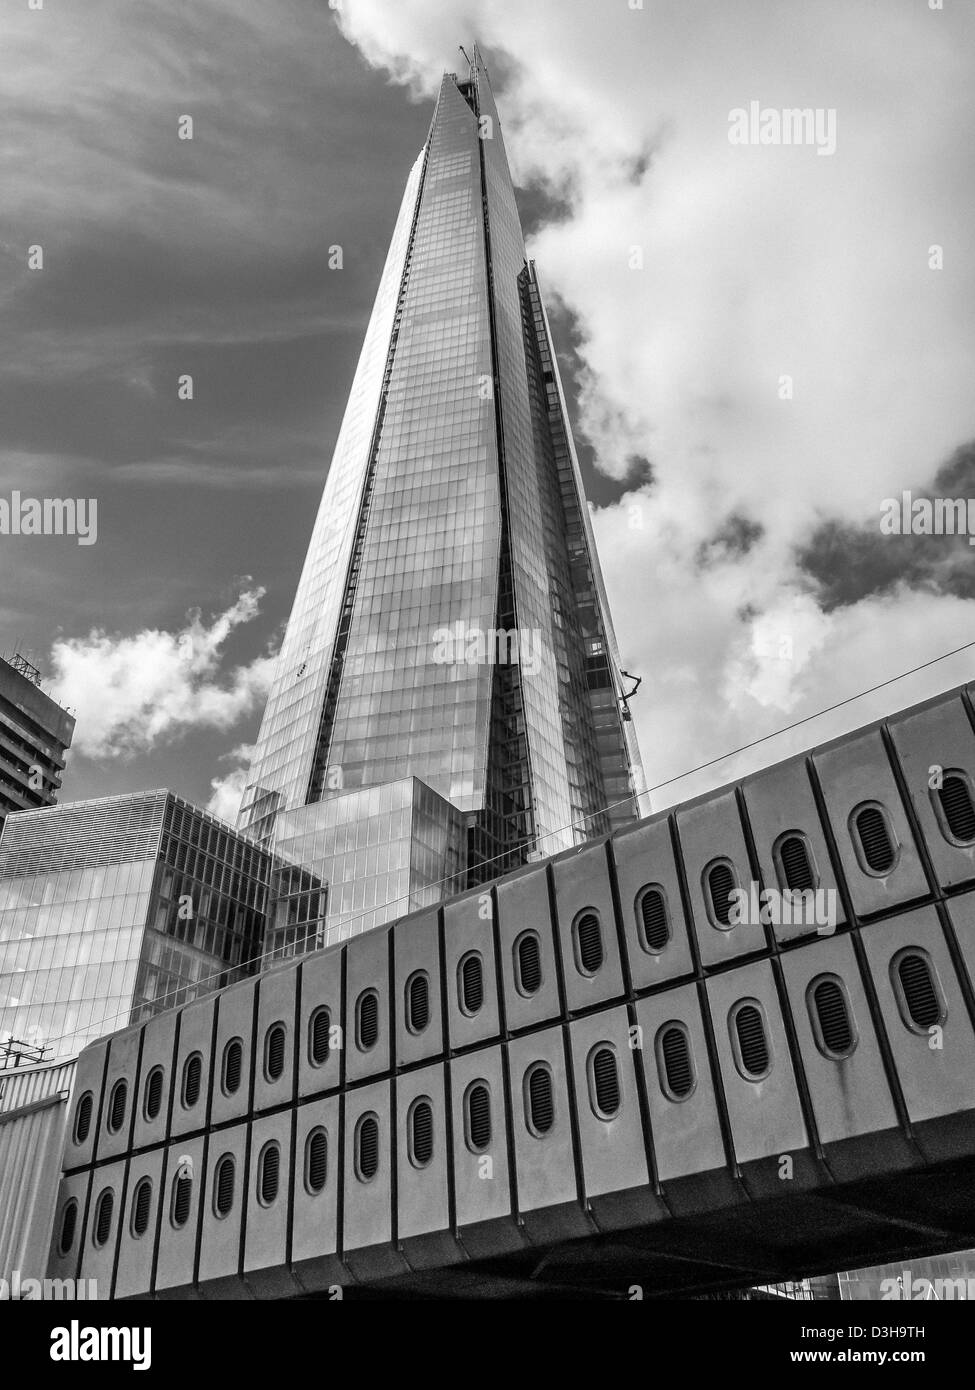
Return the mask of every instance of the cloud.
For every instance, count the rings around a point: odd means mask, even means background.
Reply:
[[[263,588],[245,589],[228,609],[206,621],[198,610],[191,610],[183,627],[174,633],[151,628],[127,637],[93,628],[86,637],[58,640],[51,649],[52,695],[75,712],[78,721],[72,750],[78,755],[97,760],[128,757],[178,740],[189,731],[199,729],[229,730],[259,705],[268,691],[274,660],[269,654],[221,673],[223,649],[234,630],[256,618]]]
[[[237,764],[223,775],[213,778],[210,784],[212,793],[205,808],[218,818],[235,825],[241,800],[247,781],[250,763],[254,753],[255,745],[243,743],[221,757],[220,762]]]
[[[907,0],[878,4],[825,0],[815,6],[770,6],[763,0],[654,0],[639,10],[578,0],[505,0],[448,9],[436,0],[340,0],[340,26],[369,62],[430,97],[443,70],[463,67],[455,46],[475,34],[486,51],[516,182],[531,186],[531,245],[544,295],[564,307],[570,320],[579,432],[592,446],[596,469],[625,484],[634,457],[649,461],[651,478],[594,514],[595,529],[626,669],[646,676],[632,709],[651,785],[953,648],[975,633],[975,605],[960,566],[971,558],[964,542],[937,550],[938,538],[873,538],[883,498],[930,483],[941,463],[975,436],[975,263],[968,248],[973,199],[967,147],[975,140],[975,96],[962,54],[975,42],[975,12],[964,6],[938,13]],[[971,652],[659,793],[656,804],[695,793],[975,674]],[[769,107],[835,108],[837,153],[821,159],[812,148],[732,146],[728,112],[753,100]],[[930,246],[944,246],[944,270],[929,269]]]

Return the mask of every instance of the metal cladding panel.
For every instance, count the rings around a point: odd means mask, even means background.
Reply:
[[[552,861],[551,866],[555,891],[557,935],[561,951],[567,1008],[571,1011],[619,998],[625,993],[612,887],[610,882],[607,843],[603,841],[577,849]],[[577,927],[590,914],[596,915],[601,946],[600,962],[595,970],[587,967]]]
[[[569,1093],[562,1026],[557,1026],[510,1042],[508,1048],[519,1209],[523,1213],[536,1209],[578,1202]],[[554,1118],[550,1129],[539,1136],[529,1125],[529,1075],[536,1064],[545,1065],[551,1077]]]
[[[951,900],[948,904],[948,912],[953,925],[958,944],[972,989],[975,991],[975,893],[967,893]]]
[[[747,922],[726,928],[716,925],[712,918],[705,876],[714,860],[730,861],[736,880],[736,887],[747,892],[751,881],[751,870],[734,791],[729,792],[679,811],[676,817],[689,894],[702,962],[706,967],[716,965],[737,957],[766,949],[767,943],[764,930],[759,923]]]
[[[393,1231],[392,1198],[390,1081],[383,1081],[346,1093],[345,1098],[344,1131],[344,1183],[343,1246],[345,1251],[390,1242]],[[359,1121],[366,1114],[374,1115],[379,1124],[378,1169],[372,1179],[363,1179],[357,1172],[356,1138]]]
[[[625,1208],[634,1220],[641,1214],[661,1214],[649,1188],[650,1178],[627,1010],[623,1005],[575,1021],[568,1027],[578,1123],[584,1197],[601,1216],[598,1199],[607,1194],[633,1193],[630,1207]],[[619,1104],[602,1105],[607,1099],[596,1064],[601,1052],[610,1052],[615,1064]]]
[[[162,1209],[158,1241],[158,1253],[154,1289],[157,1294],[179,1289],[191,1297],[201,1201],[201,1195],[204,1191],[204,1137],[181,1138],[167,1147],[161,1192]],[[185,1224],[178,1228],[174,1223],[174,1189],[180,1166],[188,1163],[193,1171],[188,1215]]]
[[[844,741],[833,748],[814,754],[813,760],[819,776],[830,820],[855,911],[861,916],[883,911],[927,895],[929,890],[914,840],[880,732],[875,730]],[[873,873],[859,857],[852,820],[855,813],[869,802],[879,804],[885,811],[896,848],[892,867],[883,877]]]
[[[388,1071],[392,1064],[390,1025],[389,929],[376,928],[351,939],[346,946],[346,966],[347,978],[344,1028],[346,1084]],[[371,1048],[361,1047],[357,1024],[360,998],[370,989],[376,993],[378,1004],[378,1039]]]
[[[291,1136],[293,1111],[289,1110],[256,1120],[251,1125],[249,1173],[247,1195],[246,1237],[243,1266],[245,1277],[250,1273],[259,1293],[261,1281],[255,1272],[263,1270],[268,1271],[268,1294],[278,1289],[282,1291],[292,1282],[287,1274],[287,1245],[289,1229],[289,1185],[294,1168]],[[265,1146],[275,1142],[280,1150],[278,1193],[270,1200],[260,1190],[261,1169],[260,1160]],[[294,1174],[296,1191],[304,1178],[300,1167]]]
[[[861,932],[879,999],[890,1044],[911,1121],[919,1122],[975,1107],[975,1036],[935,907],[924,907],[897,918],[873,924]],[[894,986],[899,952],[914,946],[926,952],[935,969],[947,1012],[939,1032],[907,1023]]]
[[[93,1170],[89,1214],[84,1242],[80,1273],[80,1278],[95,1281],[100,1299],[110,1299],[120,1227],[123,1223],[124,1211],[123,1207],[125,1164],[124,1159]],[[101,1201],[105,1194],[111,1194],[111,1217],[106,1238],[99,1243],[98,1215]]]
[[[62,1178],[59,1187],[53,1221],[50,1251],[47,1267],[47,1277],[54,1279],[77,1278],[81,1255],[86,1235],[86,1214],[92,1170],[85,1169]],[[65,1210],[71,1202],[76,1203],[77,1213],[71,1242],[62,1251],[61,1244],[64,1227]]]
[[[170,1136],[174,1137],[203,1129],[207,1125],[216,1000],[213,996],[186,1006],[180,1013],[176,1066],[173,1079],[173,1099],[170,1130]],[[184,1104],[184,1080],[189,1059],[198,1054],[201,1058],[199,1094],[194,1104]]]
[[[815,889],[829,894],[835,907],[835,924],[845,922],[836,876],[812,788],[805,758],[796,758],[764,771],[744,782],[742,788],[764,887],[784,892],[790,888],[776,852],[777,844],[790,832],[799,832],[805,841],[815,880]],[[773,933],[780,942],[816,933],[816,923],[808,924],[808,917],[796,923],[772,923]]]
[[[342,1023],[342,980],[344,948],[340,947],[310,954],[302,960],[300,982],[298,1093],[300,1098],[335,1089],[341,1082],[345,1040]],[[314,1017],[321,1008],[327,1010],[330,1033],[329,1051],[325,1061],[317,1065],[312,1055],[311,1038]]]
[[[109,1040],[109,1054],[104,1087],[104,1100],[96,1150],[96,1159],[100,1161],[116,1157],[129,1149],[133,1127],[133,1117],[138,1107],[137,1086],[142,1027],[135,1027],[113,1034]],[[113,1123],[118,1117],[117,1111],[122,1108],[121,1101],[118,1106],[114,1103],[115,1096],[124,1096],[124,1107],[120,1122],[117,1126]]]
[[[443,1055],[444,1049],[444,1025],[442,999],[438,914],[435,909],[418,915],[413,915],[397,922],[392,929],[394,956],[395,1055],[397,1067]],[[409,1016],[409,993],[414,977],[426,977],[426,1024],[414,1031]]]
[[[500,964],[507,1028],[512,1031],[560,1017],[561,1009],[546,865],[540,865],[500,880],[495,886],[499,933]],[[540,968],[540,986],[528,994],[520,987],[516,963],[519,941],[525,933],[532,933],[537,942]]]
[[[824,1145],[858,1135],[897,1127],[898,1120],[857,960],[849,935],[812,943],[805,949],[784,955],[782,965],[817,1128]],[[820,978],[833,976],[841,980],[856,1040],[849,1056],[823,1052],[829,1040],[822,1032],[812,991]]]
[[[217,1014],[210,1116],[209,1121],[211,1125],[240,1119],[250,1112],[254,1067],[253,1063],[256,995],[256,980],[249,980],[221,992],[217,999]],[[234,1092],[229,1094],[225,1086],[224,1066],[229,1044],[238,1041],[241,1045],[240,1083]]]
[[[397,1077],[396,1088],[397,1234],[400,1241],[434,1232],[448,1233],[451,1225],[448,1183],[448,1130],[443,1062]],[[429,1102],[433,1118],[433,1152],[428,1161],[421,1163],[413,1151],[410,1120],[413,1107],[418,1100]]]
[[[450,1048],[455,1049],[497,1038],[500,1028],[498,975],[493,926],[494,902],[490,891],[479,891],[450,901],[444,905],[444,967],[446,986],[447,1020]],[[461,970],[464,960],[475,953],[480,957],[482,1001],[479,1009],[467,1011],[462,996]]]
[[[147,1297],[151,1287],[152,1267],[156,1246],[156,1234],[161,1191],[161,1179],[164,1153],[162,1148],[133,1156],[129,1162],[125,1193],[125,1202],[118,1249],[116,1280],[113,1295],[114,1299]],[[135,1195],[141,1182],[147,1179],[151,1186],[147,1228],[141,1236],[137,1234],[133,1223]]]
[[[449,1069],[452,1117],[452,1141],[457,1227],[508,1217],[512,1214],[512,1199],[508,1152],[508,1128],[501,1047],[495,1046],[452,1059]],[[490,1138],[481,1148],[475,1147],[468,1132],[466,1104],[469,1091],[477,1082],[487,1087],[489,1100]]]
[[[727,1161],[708,1047],[696,985],[690,983],[637,1002],[635,1010],[642,1044],[638,1055],[643,1067],[658,1177],[661,1183],[726,1167]],[[691,1067],[692,1086],[684,1099],[677,1099],[667,1085],[662,1046],[665,1027],[675,1023],[683,1025]]]
[[[78,1059],[77,1071],[71,1094],[68,1119],[65,1131],[63,1167],[66,1171],[88,1165],[93,1161],[95,1141],[99,1131],[102,1105],[103,1079],[108,1057],[108,1038],[84,1048]],[[78,1136],[78,1122],[83,1100],[86,1096],[90,1097],[91,1110],[87,1134],[79,1143]]]
[[[741,1164],[774,1155],[794,1154],[809,1144],[786,1033],[769,961],[759,961],[708,980],[706,986],[737,1161]],[[736,1061],[731,1010],[739,1001],[757,1001],[761,1003],[771,1066],[763,1080],[746,1078]]]
[[[254,1064],[254,1091],[253,1106],[255,1113],[294,1099],[296,1081],[295,1058],[295,1022],[297,997],[298,965],[295,961],[287,966],[263,973],[258,982],[257,1031]],[[280,1074],[275,1078],[272,1069],[273,1058],[269,1057],[269,1041],[273,1030],[282,1026],[285,1034],[284,1061]]]
[[[135,1110],[132,1148],[138,1149],[161,1143],[166,1140],[174,1067],[174,1056],[178,1015],[173,1009],[149,1020],[143,1027],[142,1049],[137,1088],[135,1095]],[[161,1069],[162,1077],[158,1111],[154,1119],[150,1119],[147,1109],[147,1086],[150,1075],[157,1069]]]
[[[664,816],[617,835],[610,843],[619,890],[624,941],[632,986],[638,990],[693,973],[694,967],[690,942],[690,929],[684,915],[679,875],[675,861],[668,817]],[[668,919],[669,938],[661,950],[653,950],[647,943],[641,912],[644,890],[654,887],[662,891]]]
[[[236,1280],[241,1252],[241,1218],[247,1198],[247,1189],[254,1177],[247,1178],[247,1124],[225,1128],[210,1134],[200,1192],[202,1213],[199,1261],[197,1280],[201,1285],[208,1281]],[[226,1216],[217,1214],[217,1174],[220,1163],[228,1155],[234,1163],[234,1177],[232,1203]]]
[[[303,1285],[308,1288],[321,1287],[315,1273],[323,1271],[325,1285],[332,1282],[331,1262],[338,1250],[338,1197],[342,1158],[340,1127],[340,1096],[334,1095],[298,1107],[295,1141],[295,1174],[292,1231],[292,1259]],[[326,1140],[325,1184],[319,1192],[312,1191],[307,1180],[308,1143],[313,1131],[324,1129]]]
[[[958,839],[950,830],[937,789],[929,785],[935,770],[958,770],[968,775],[970,789],[975,775],[975,735],[960,697],[956,696],[932,706],[889,720],[888,725],[916,815],[938,880],[942,887],[949,888],[975,880],[975,841],[968,843]]]

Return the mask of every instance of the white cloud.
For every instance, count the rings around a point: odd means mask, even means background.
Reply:
[[[264,589],[246,589],[227,610],[205,621],[198,609],[188,613],[184,626],[174,633],[151,628],[127,637],[94,629],[85,637],[57,641],[52,648],[52,695],[76,713],[77,724],[73,748],[75,753],[94,759],[125,757],[174,741],[193,729],[228,730],[260,704],[268,690],[274,659],[269,654],[221,673],[222,652],[233,631],[256,616]]]
[[[541,182],[570,202],[567,217],[542,229],[532,245],[544,291],[573,310],[582,335],[582,424],[604,473],[622,478],[632,454],[651,459],[653,484],[596,515],[595,527],[626,668],[647,678],[632,708],[651,785],[963,643],[975,630],[975,604],[941,593],[907,588],[827,611],[795,556],[825,517],[873,524],[884,497],[927,482],[952,449],[975,436],[975,262],[966,250],[973,205],[970,160],[975,97],[964,55],[975,41],[975,11],[958,5],[937,13],[911,0],[771,6],[764,0],[649,0],[642,10],[581,0],[504,0],[446,8],[437,0],[341,0],[340,23],[368,60],[430,97],[444,69],[463,69],[457,45],[476,35],[505,77],[500,113],[516,180]],[[971,652],[657,795],[656,805],[694,793],[975,675]],[[812,148],[739,147],[728,143],[728,112],[755,99],[765,106],[836,108],[838,150],[824,159]],[[765,528],[759,543],[700,568],[700,548],[737,511]],[[928,247],[945,247],[944,270],[928,269]],[[794,399],[778,397],[783,375],[794,378]],[[643,269],[628,268],[633,246],[642,248]]]
[[[205,808],[214,815],[232,825],[236,822],[242,796],[246,786],[250,763],[256,746],[245,744],[237,747],[220,758],[220,762],[237,764],[226,773],[211,780],[212,793]]]

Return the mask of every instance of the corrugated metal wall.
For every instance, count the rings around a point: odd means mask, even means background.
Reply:
[[[14,1271],[20,1271],[21,1279],[44,1277],[61,1160],[68,1099],[76,1065],[72,1062],[0,1073],[0,1278],[10,1283]]]

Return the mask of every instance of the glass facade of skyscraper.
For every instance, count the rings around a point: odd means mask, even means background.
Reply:
[[[12,1037],[33,1046],[50,1046],[52,1056],[68,1056],[103,1034],[227,984],[258,968],[266,920],[271,860],[263,850],[214,818],[163,790],[75,803],[9,816],[0,843],[0,1041]]]
[[[264,844],[304,863],[329,886],[326,935],[390,919],[413,890],[398,878],[417,857],[398,844],[404,806],[381,832],[388,858],[357,862],[355,882],[345,877],[351,821],[360,806],[374,832],[373,798],[354,795],[415,779],[436,805],[442,881],[451,889],[476,884],[639,817],[642,772],[622,700],[617,653],[550,336],[533,267],[528,262],[498,117],[486,72],[476,53],[467,78],[445,74],[428,139],[408,181],[258,740],[239,822]],[[453,868],[458,816],[461,820],[460,883]],[[430,824],[412,802],[410,834]]]

